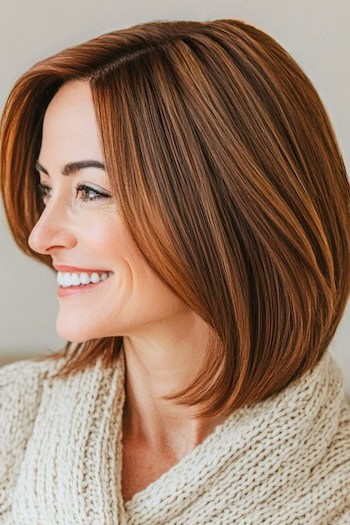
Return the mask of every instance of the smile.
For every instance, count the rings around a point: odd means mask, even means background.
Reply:
[[[57,274],[57,282],[60,286],[65,287],[77,286],[82,285],[87,285],[91,283],[95,284],[97,282],[106,280],[113,272],[104,271],[100,272],[95,272],[89,273],[85,272],[77,273],[63,272],[59,271]]]
[[[102,287],[105,281],[109,279],[112,274],[111,271],[105,278],[94,283],[83,284],[64,286],[59,286],[57,289],[57,295],[60,297],[64,297],[68,295],[73,295],[80,294],[99,287]]]

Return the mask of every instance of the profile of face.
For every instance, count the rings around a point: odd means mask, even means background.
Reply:
[[[51,100],[44,116],[41,147],[38,161],[48,174],[40,170],[40,183],[48,187],[43,198],[46,207],[29,235],[28,244],[35,251],[52,257],[53,264],[89,269],[103,269],[114,273],[104,281],[95,286],[82,289],[81,293],[58,297],[59,307],[56,329],[59,335],[71,342],[82,342],[92,339],[112,336],[139,335],[169,318],[186,310],[185,304],[163,283],[148,265],[132,240],[118,211],[118,205],[112,194],[110,182],[106,170],[96,167],[84,168],[68,176],[61,173],[62,167],[72,161],[95,160],[104,164],[103,152],[100,143],[92,96],[88,82],[80,80],[64,84]],[[82,185],[92,188],[88,191],[77,188]]]

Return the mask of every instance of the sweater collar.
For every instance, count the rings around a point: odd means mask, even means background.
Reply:
[[[276,522],[283,522],[286,511],[295,516],[316,513],[320,470],[311,475],[321,461],[323,472],[335,466],[324,461],[327,448],[336,434],[339,421],[344,410],[341,373],[327,351],[315,368],[277,394],[251,407],[241,409],[232,414],[186,456],[143,490],[137,493],[127,502],[123,502],[121,486],[122,446],[122,416],[125,397],[125,359],[122,351],[116,369],[103,369],[99,360],[94,367],[65,380],[45,379],[40,406],[31,436],[28,442],[13,499],[13,508],[19,523],[62,523],[135,524],[223,523],[225,516],[231,516],[231,522],[238,522],[248,515],[256,522],[274,507]],[[315,490],[314,510],[305,500],[305,490]],[[333,481],[334,493],[341,488]],[[330,484],[327,494],[333,498]],[[254,508],[258,514],[248,514]]]

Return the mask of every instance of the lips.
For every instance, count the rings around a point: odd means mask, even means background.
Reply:
[[[81,268],[72,266],[64,265],[57,265],[53,264],[53,267],[58,271],[64,272],[68,272],[73,273],[71,272],[84,273],[82,272],[89,273],[94,273],[92,272],[101,273],[114,273],[110,271],[112,270],[105,269],[101,269]]]

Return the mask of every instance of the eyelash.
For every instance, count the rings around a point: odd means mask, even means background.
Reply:
[[[87,198],[81,200],[84,202],[90,202],[98,200],[102,198],[110,198],[110,196],[108,195],[103,194],[92,188],[84,184],[81,184],[76,187],[77,192],[91,192],[95,193],[94,197],[92,198]],[[49,186],[38,183],[37,186],[38,191],[41,199],[42,201],[47,195],[47,190],[51,190]]]

